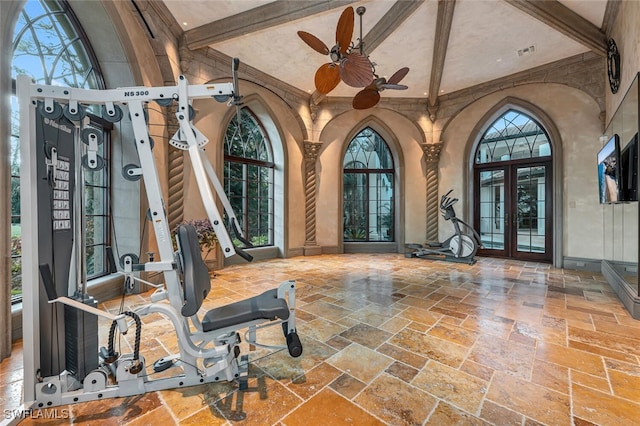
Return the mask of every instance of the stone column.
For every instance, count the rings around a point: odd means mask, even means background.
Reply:
[[[305,188],[305,234],[304,255],[317,255],[322,253],[322,248],[316,243],[316,194],[317,190],[316,169],[316,163],[322,144],[321,142],[304,141],[304,168],[305,176],[304,180]]]
[[[426,241],[438,241],[438,236],[439,203],[438,196],[438,173],[439,155],[443,145],[442,142],[429,144],[422,144],[422,148],[425,156],[426,164]]]

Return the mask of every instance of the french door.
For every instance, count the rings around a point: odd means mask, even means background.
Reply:
[[[497,165],[476,167],[475,172],[475,194],[474,225],[481,237],[483,248],[478,251],[479,255],[502,257],[536,261],[553,261],[552,244],[553,223],[552,212],[552,161],[536,162],[526,161],[513,161]]]

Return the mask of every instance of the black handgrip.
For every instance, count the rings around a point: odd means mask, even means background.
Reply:
[[[298,357],[302,354],[303,350],[301,342],[297,333],[294,331],[287,335],[286,340],[289,353],[293,357]]]
[[[248,262],[250,262],[253,260],[253,256],[245,252],[241,249],[237,247],[234,247],[237,254]]]
[[[235,57],[232,61],[232,75],[233,93],[234,101],[237,106],[241,98],[239,91],[238,71],[240,62],[239,58]],[[241,124],[238,122],[238,126]]]
[[[250,241],[246,240],[238,230],[238,227],[236,226],[236,222],[235,218],[232,218],[231,221],[231,226],[230,226],[234,233],[235,238],[237,239],[243,244],[247,247],[251,248],[253,245]]]
[[[40,264],[39,269],[42,281],[47,294],[47,296],[50,301],[58,298],[57,293],[54,282],[53,277],[49,264]]]
[[[113,273],[118,271],[116,265],[112,247],[107,245],[106,249],[107,259],[109,266],[109,271]]]

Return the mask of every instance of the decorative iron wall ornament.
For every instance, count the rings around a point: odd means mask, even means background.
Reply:
[[[608,76],[611,92],[616,95],[620,85],[621,70],[620,63],[620,54],[617,47],[615,40],[611,37],[608,41],[607,54],[607,58]]]

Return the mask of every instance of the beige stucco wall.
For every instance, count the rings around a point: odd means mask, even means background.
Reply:
[[[244,97],[244,104],[256,114],[262,123],[273,146],[276,178],[275,219],[276,224],[275,243],[280,248],[280,255],[285,256],[290,252],[300,253],[305,241],[304,189],[303,182],[303,158],[302,149],[303,135],[294,113],[282,100],[267,90],[243,80],[240,84],[240,91]],[[235,113],[235,108],[230,108],[224,103],[219,103],[212,100],[198,100],[194,102],[197,113],[194,124],[210,141],[206,148],[208,158],[222,182],[224,130]],[[188,160],[185,164],[185,219],[197,219],[207,217]]]
[[[321,132],[320,139],[324,145],[318,159],[319,169],[317,208],[317,240],[320,245],[329,249],[336,248],[341,252],[343,219],[342,208],[342,174],[343,156],[348,144],[355,134],[369,125],[386,140],[394,157],[396,172],[397,197],[396,206],[400,215],[396,216],[399,223],[396,227],[396,239],[400,251],[405,242],[423,242],[426,234],[425,221],[425,194],[426,190],[425,167],[421,145],[423,141],[423,134],[416,125],[397,112],[380,108],[369,110],[351,110],[329,119]]]
[[[545,111],[555,125],[561,137],[561,141],[553,141],[561,144],[564,157],[562,167],[564,178],[562,188],[564,201],[562,205],[564,230],[563,235],[563,256],[596,259],[602,257],[602,209],[598,202],[597,183],[597,175],[595,171],[595,156],[600,147],[599,138],[601,131],[599,116],[600,111],[597,103],[583,92],[563,85],[555,84],[532,84],[504,90],[482,98],[470,105],[452,120],[443,134],[442,139],[444,143],[440,161],[439,190],[441,194],[453,188],[455,196],[461,199],[459,212],[469,212],[467,195],[473,176],[466,177],[462,172],[467,166],[470,159],[464,158],[466,145],[474,137],[471,133],[482,117],[504,98],[509,96],[527,101]],[[452,233],[451,226],[440,217],[439,228],[440,241]]]

